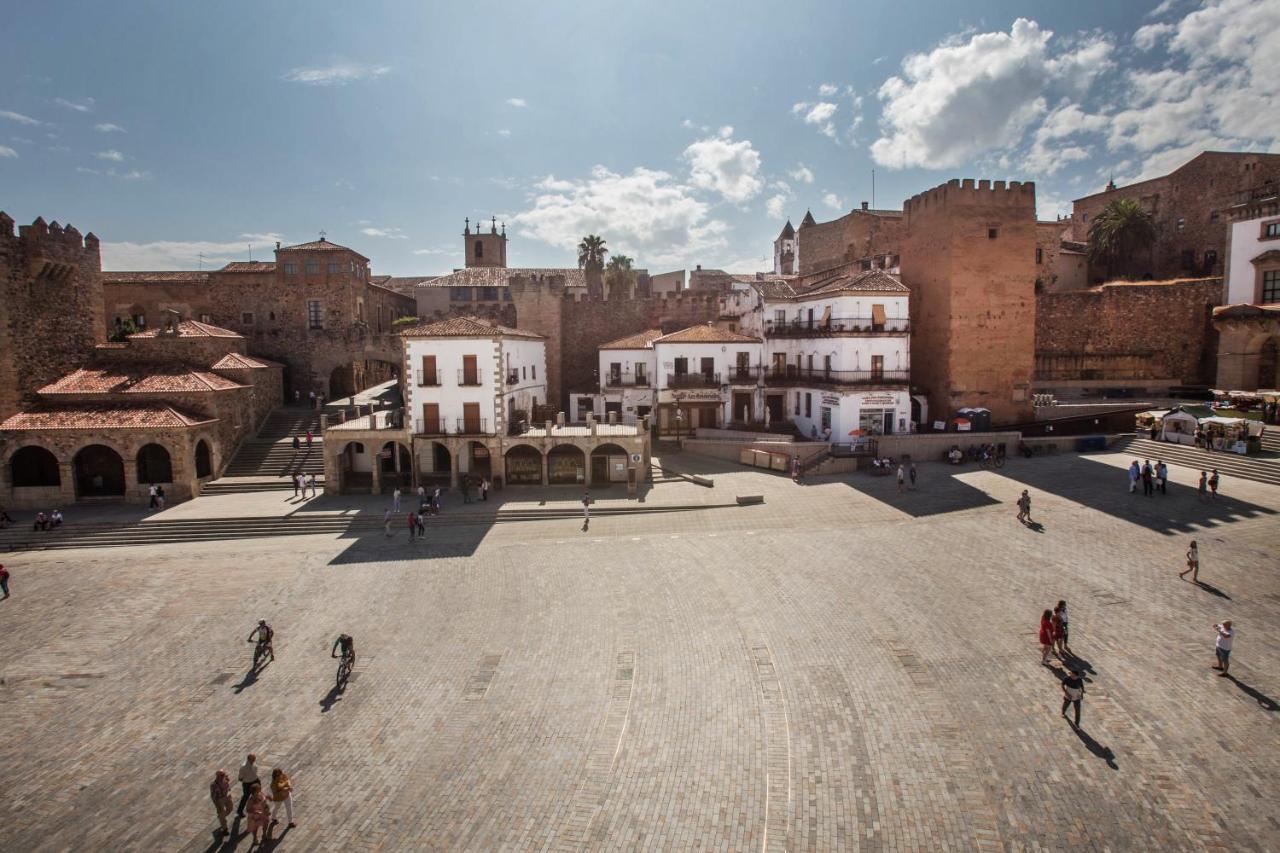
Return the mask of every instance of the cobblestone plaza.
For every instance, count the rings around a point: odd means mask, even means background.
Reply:
[[[1218,501],[1198,501],[1193,470],[1173,466],[1168,496],[1128,495],[1120,454],[1012,459],[999,472],[921,464],[920,490],[900,494],[892,477],[839,476],[802,484],[748,469],[715,470],[715,488],[659,482],[638,503],[604,492],[597,509],[691,507],[678,513],[594,514],[588,533],[577,517],[502,522],[502,512],[576,507],[576,489],[498,492],[502,506],[449,504],[419,544],[369,525],[340,533],[5,553],[14,596],[0,604],[5,653],[0,668],[0,850],[248,850],[250,836],[219,842],[207,785],[219,766],[234,774],[248,751],[265,771],[282,765],[294,782],[298,826],[276,840],[276,849],[1016,850],[1023,849],[1263,850],[1280,848],[1280,556],[1280,488],[1227,478]],[[272,494],[198,499],[159,514],[179,520],[281,513],[382,518],[380,500],[330,497],[302,505]],[[1070,602],[1071,643],[1089,677],[1080,731],[1060,717],[1059,667],[1041,666],[1037,619],[1060,598]],[[250,678],[248,634],[260,617],[275,626],[277,660]],[[360,657],[346,691],[336,691],[330,645],[342,631],[354,635]],[[1212,671],[1215,622],[1232,618],[1238,631],[1229,679]],[[1202,586],[1178,578],[1189,539],[1200,540]],[[1034,528],[1018,524],[1013,503],[1024,487],[1032,493]],[[729,506],[743,494],[763,494],[763,505]],[[709,471],[714,463],[684,457],[678,467]]]

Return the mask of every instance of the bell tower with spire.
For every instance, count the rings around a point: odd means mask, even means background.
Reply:
[[[479,218],[472,228],[469,217],[465,220],[464,233],[465,267],[499,267],[503,268],[507,267],[505,223],[500,228],[495,216],[491,218],[490,229],[484,230]]]
[[[774,240],[774,273],[780,275],[794,274],[796,270],[796,238],[795,231],[789,219],[788,219],[779,236]]]

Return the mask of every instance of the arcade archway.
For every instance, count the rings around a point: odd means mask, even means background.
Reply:
[[[75,456],[73,462],[77,497],[122,497],[125,493],[125,472],[123,459],[117,451],[104,445],[97,444],[84,447]]]

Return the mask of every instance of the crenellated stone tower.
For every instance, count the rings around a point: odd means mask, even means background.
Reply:
[[[0,211],[0,420],[6,419],[34,398],[34,391],[76,368],[92,354],[95,345],[105,342],[99,240],[91,232],[83,237],[70,223],[64,227],[55,222],[48,224],[40,217],[14,234],[14,219]]]

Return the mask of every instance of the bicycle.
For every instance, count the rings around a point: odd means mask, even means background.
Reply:
[[[336,680],[336,686],[339,691],[344,690],[347,683],[350,677],[354,663],[354,654],[344,654],[341,658],[338,666]]]
[[[263,658],[269,656],[270,660],[274,661],[274,654],[270,641],[257,640],[254,651],[253,660],[253,669],[257,670],[261,665]],[[255,642],[252,638],[247,642]]]

